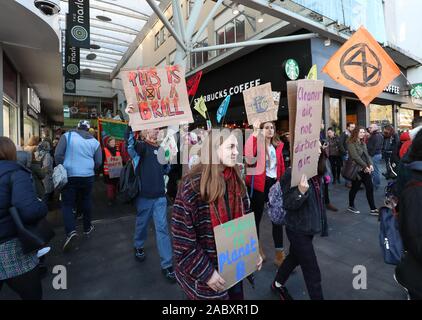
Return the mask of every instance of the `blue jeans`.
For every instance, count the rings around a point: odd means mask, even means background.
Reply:
[[[69,235],[71,232],[76,230],[75,218],[73,212],[73,208],[77,208],[77,200],[81,201],[78,207],[80,207],[83,213],[83,219],[84,231],[88,231],[91,226],[91,212],[92,202],[91,197],[94,180],[94,176],[90,177],[72,177],[68,178],[68,182],[62,191],[62,211],[63,215],[66,234]]]
[[[379,188],[381,183],[381,179],[380,175],[381,173],[380,169],[382,161],[382,157],[381,153],[376,155],[372,157],[374,167],[374,171],[372,174],[373,183],[376,190],[377,189]]]
[[[134,243],[136,249],[143,248],[147,237],[147,233],[148,225],[152,215],[153,218],[156,232],[157,245],[161,262],[161,267],[163,270],[172,266],[172,247],[168,228],[167,213],[167,201],[165,197],[151,199],[139,197],[136,200],[137,213],[135,230]]]

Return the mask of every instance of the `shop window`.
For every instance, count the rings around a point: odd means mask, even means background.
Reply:
[[[17,73],[9,59],[4,55],[3,58],[3,90],[5,94],[14,101],[17,102],[17,88],[18,84],[17,79]]]
[[[388,124],[392,124],[393,122],[393,106],[391,105],[384,105],[370,104],[369,108],[370,116],[370,122],[371,124],[375,123],[382,127]]]
[[[195,52],[197,53],[192,53],[190,56],[190,64],[191,70],[196,68],[202,65],[208,61],[209,57],[208,52]],[[206,37],[204,40],[200,41],[198,41],[198,44],[194,47],[204,47],[208,46],[208,40]]]
[[[159,32],[156,33],[154,41],[155,43],[155,50],[157,50],[165,41],[165,29],[166,28],[162,27]]]
[[[217,18],[215,24],[217,28],[216,33],[216,41],[217,45],[222,44],[226,44],[244,41],[246,37],[245,34],[245,19],[244,15],[239,15],[234,18],[232,18],[222,26],[218,27],[222,20],[226,18],[226,12],[221,15],[222,16]],[[226,49],[221,49],[223,50],[219,50],[219,54],[225,53]],[[225,10],[231,14],[231,10],[229,11]]]
[[[341,134],[341,127],[340,108],[340,99],[334,98],[330,98],[330,119],[328,127],[332,127],[337,134]]]
[[[414,111],[412,110],[400,108],[399,107],[397,119],[398,123],[398,128],[401,130],[410,130],[412,127],[412,123],[414,116]]]
[[[3,135],[9,138],[14,142],[17,144],[18,142],[18,116],[17,107],[5,101],[3,101]]]

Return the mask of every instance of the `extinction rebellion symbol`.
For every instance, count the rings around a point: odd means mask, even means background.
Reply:
[[[67,72],[71,75],[76,75],[78,73],[79,69],[77,65],[73,64],[69,64],[67,67]]]
[[[340,63],[340,68],[342,73],[345,78],[363,87],[372,87],[376,86],[380,83],[382,74],[382,65],[380,59],[372,49],[366,44],[362,43],[358,43],[346,51],[342,57]]]
[[[77,25],[78,26],[74,26],[71,30],[71,34],[73,37],[75,39],[82,42],[83,41],[85,41],[88,37],[88,33],[86,29],[84,27]]]

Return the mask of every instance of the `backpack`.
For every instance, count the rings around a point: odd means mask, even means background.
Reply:
[[[268,211],[267,211],[270,219],[273,223],[277,225],[281,225],[283,224],[286,213],[285,209],[283,207],[283,194],[281,188],[280,182],[278,180],[270,189],[268,197],[269,198],[268,205]]]
[[[128,161],[121,171],[118,189],[118,196],[120,200],[124,203],[129,203],[134,200],[137,196],[139,192],[141,183],[132,161]]]
[[[68,178],[67,171],[63,165],[59,163],[53,170],[52,178],[53,180],[54,189],[56,189],[61,190],[68,182]],[[71,149],[70,148],[71,136],[72,132],[69,132],[67,138],[66,152]]]
[[[398,220],[392,209],[384,205],[380,210],[379,216],[380,218],[380,229],[379,240],[383,255],[385,263],[395,265],[399,264],[402,258],[404,252],[403,245],[401,237],[399,230],[399,225]]]

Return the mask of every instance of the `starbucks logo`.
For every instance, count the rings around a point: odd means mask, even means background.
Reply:
[[[291,80],[297,80],[299,77],[299,66],[297,62],[293,59],[290,59],[286,61],[285,66],[285,70],[287,77]]]
[[[73,64],[69,64],[67,67],[67,72],[72,75],[76,75],[79,71],[79,69],[77,65]]]
[[[88,33],[86,29],[84,27],[80,26],[74,26],[71,30],[71,34],[73,38],[79,41],[85,41],[88,37]]]
[[[75,88],[75,83],[72,81],[67,81],[66,84],[66,89],[69,90],[74,90]]]

